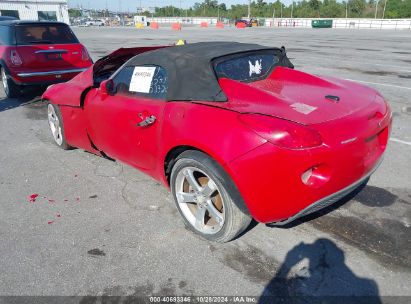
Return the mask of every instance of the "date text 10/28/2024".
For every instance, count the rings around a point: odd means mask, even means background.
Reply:
[[[258,297],[238,296],[230,296],[232,297],[224,296],[154,296],[149,298],[150,303],[258,303]]]

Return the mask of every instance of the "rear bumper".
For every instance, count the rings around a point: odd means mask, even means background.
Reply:
[[[359,180],[355,182],[347,187],[328,196],[315,202],[299,212],[293,216],[292,216],[287,219],[282,221],[269,223],[269,225],[274,226],[283,226],[297,219],[318,211],[332,205],[337,202],[351,193],[359,187],[372,175],[382,162],[383,158],[381,158],[373,170]]]
[[[39,77],[46,76],[55,76],[69,74],[77,74],[82,72],[86,70],[86,68],[78,68],[80,69],[76,69],[56,70],[51,71],[33,72],[22,72],[17,74],[18,77],[23,78]]]
[[[21,71],[11,71],[10,76],[16,84],[23,86],[36,85],[48,85],[55,84],[63,82],[67,82],[80,73],[88,69],[86,68],[76,68],[72,69],[53,70],[45,71],[35,71],[31,72]]]

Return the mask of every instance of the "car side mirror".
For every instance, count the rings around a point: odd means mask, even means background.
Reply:
[[[109,80],[104,80],[100,85],[100,91],[102,94],[109,95],[114,95],[115,93],[114,83],[112,79],[107,79]]]

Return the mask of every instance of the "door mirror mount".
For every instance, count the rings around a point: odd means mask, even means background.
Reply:
[[[112,79],[108,79],[101,82],[100,87],[100,92],[105,95],[114,95],[115,93],[114,83]]]

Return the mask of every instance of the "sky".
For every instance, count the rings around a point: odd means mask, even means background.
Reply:
[[[196,2],[203,2],[203,0],[137,0],[68,0],[69,7],[77,7],[81,5],[83,8],[100,9],[105,9],[106,7],[110,10],[118,11],[121,4],[121,11],[136,11],[137,7],[140,7],[140,2],[142,7],[152,7],[154,6],[159,7],[163,6],[172,5],[176,7],[180,7],[180,2],[182,8],[187,8],[191,6]],[[244,4],[248,3],[248,0],[221,0],[218,2],[223,2],[229,7],[234,4]],[[284,0],[283,3],[288,4],[292,0]],[[268,2],[276,2],[273,0],[265,1]]]

